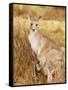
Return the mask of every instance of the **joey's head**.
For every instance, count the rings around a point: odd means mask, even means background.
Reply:
[[[30,29],[33,33],[34,32],[38,31],[39,25],[39,21],[41,17],[41,16],[37,18],[38,17],[33,17],[33,18],[30,16],[28,17],[30,21]]]

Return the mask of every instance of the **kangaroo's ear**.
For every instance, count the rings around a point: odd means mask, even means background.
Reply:
[[[43,17],[41,16],[39,16],[38,19],[39,20]]]
[[[28,16],[28,20],[30,20],[31,22],[32,18],[31,16],[30,16]]]

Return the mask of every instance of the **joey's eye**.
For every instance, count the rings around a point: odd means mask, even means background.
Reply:
[[[33,25],[31,22],[31,27]]]
[[[38,26],[38,24],[35,25]]]

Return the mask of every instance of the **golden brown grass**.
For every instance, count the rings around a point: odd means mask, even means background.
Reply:
[[[28,18],[27,20],[27,15],[37,16],[42,15],[42,19],[40,20],[39,24],[39,28],[40,32],[46,36],[54,41],[57,45],[59,47],[64,51],[65,45],[65,28],[64,17],[65,13],[64,8],[62,8],[44,7],[45,8],[38,6],[39,7],[35,6],[25,6],[21,5],[17,6],[19,5],[14,5],[14,9],[13,26],[13,52],[14,56],[13,59],[14,73],[14,77],[13,82],[14,80],[14,85],[23,85],[36,84],[40,84],[47,83],[47,79],[46,78],[43,74],[44,73],[40,72],[38,77],[36,76],[35,69],[35,60],[36,58],[33,51],[32,50],[28,40],[29,23]],[[42,10],[42,14],[41,13]],[[58,11],[58,15],[57,13]],[[60,82],[59,80],[58,82]]]

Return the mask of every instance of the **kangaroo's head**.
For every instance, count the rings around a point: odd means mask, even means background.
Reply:
[[[30,16],[28,17],[30,21],[30,29],[33,33],[34,32],[38,30],[39,21],[41,17],[41,16],[37,18],[38,17],[32,17]]]

